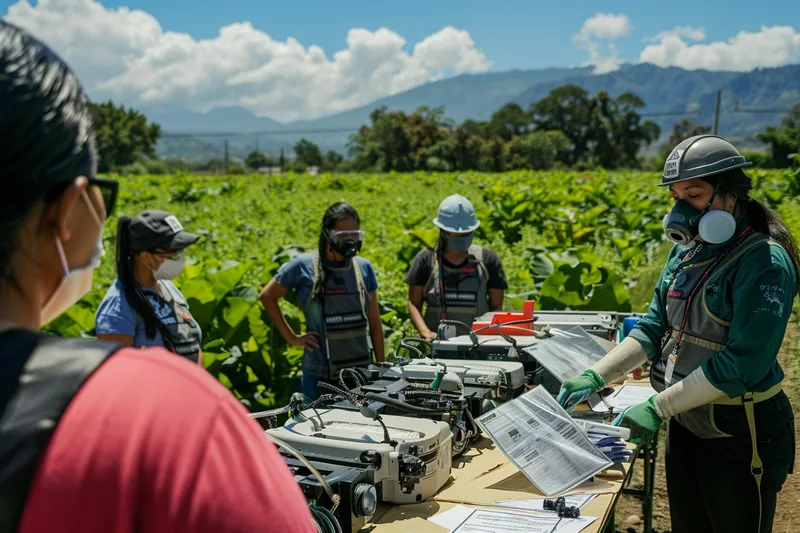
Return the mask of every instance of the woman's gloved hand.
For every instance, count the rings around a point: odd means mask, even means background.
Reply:
[[[606,385],[602,377],[595,371],[591,369],[587,369],[579,376],[568,380],[562,383],[561,389],[556,399],[558,403],[564,407],[566,411],[570,411],[578,404],[586,400],[590,395],[603,389]]]
[[[648,400],[633,406],[627,408],[621,412],[612,424],[616,426],[626,427],[630,429],[631,435],[629,442],[636,444],[640,444],[651,439],[664,422],[657,409],[655,404],[656,394],[653,394]]]

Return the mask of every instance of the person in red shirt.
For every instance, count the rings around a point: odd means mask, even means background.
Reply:
[[[201,368],[160,348],[137,349],[95,340],[57,338],[40,333],[41,325],[58,316],[91,288],[92,274],[103,255],[102,228],[116,201],[117,183],[95,177],[96,158],[89,100],[76,77],[57,55],[24,31],[0,19],[0,179],[5,187],[0,200],[0,532],[92,533],[165,532],[250,533],[254,532],[311,533],[315,531],[310,511],[297,483],[276,449],[233,396]]]

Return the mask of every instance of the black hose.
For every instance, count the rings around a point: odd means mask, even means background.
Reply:
[[[341,368],[339,374],[339,382],[340,386],[344,389],[350,390],[347,386],[344,374],[346,373],[352,376],[355,376],[356,383],[357,383],[356,387],[360,387],[366,383],[366,380],[362,378],[361,374],[353,368]]]
[[[349,390],[342,389],[332,384],[322,381],[321,380],[318,384],[319,387],[328,389],[333,391],[343,396],[348,399],[354,404],[358,404],[358,395]]]
[[[367,393],[364,397],[368,400],[379,402],[389,405],[406,412],[428,416],[433,416],[449,414],[449,410],[435,410],[411,405],[384,395],[373,393]]]

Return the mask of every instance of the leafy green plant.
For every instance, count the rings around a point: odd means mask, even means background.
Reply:
[[[408,288],[403,280],[417,251],[434,245],[439,232],[431,222],[442,199],[456,192],[470,198],[481,222],[475,241],[498,252],[509,283],[505,307],[518,309],[525,298],[535,298],[539,309],[579,309],[630,310],[630,292],[637,309],[643,309],[653,294],[649,286],[663,265],[665,247],[661,220],[670,207],[669,193],[655,187],[660,173],[591,171],[567,171],[488,173],[477,172],[360,174],[203,176],[181,174],[120,176],[119,213],[134,215],[145,209],[163,209],[176,215],[187,230],[201,235],[200,241],[185,251],[187,266],[178,282],[204,332],[203,347],[207,369],[253,410],[281,403],[298,384],[295,378],[303,349],[285,345],[258,301],[258,293],[283,263],[316,246],[322,213],[333,202],[346,201],[358,209],[366,235],[361,253],[375,268],[379,284],[378,295],[388,355],[392,354],[401,337],[415,332],[407,311]],[[94,336],[94,314],[109,284],[115,279],[114,251],[116,216],[108,221],[104,233],[107,255],[95,275],[95,290],[44,328],[51,333],[70,336]],[[775,207],[800,236],[800,168],[781,170],[754,170],[755,196]],[[292,298],[279,304],[295,332],[303,331],[303,312]]]
[[[630,311],[631,305],[630,298],[619,273],[603,265],[603,260],[585,249],[570,248],[562,253],[548,252],[542,249],[532,248],[533,256],[531,266],[532,274],[535,280],[542,280],[536,307],[547,310],[609,310]]]

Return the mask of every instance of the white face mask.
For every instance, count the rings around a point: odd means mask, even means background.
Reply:
[[[54,292],[45,303],[40,312],[41,324],[47,324],[80,300],[92,287],[93,272],[99,266],[101,259],[105,254],[102,238],[102,231],[103,225],[94,209],[84,189],[82,196],[100,229],[97,246],[88,264],[84,266],[70,269],[68,265],[62,243],[56,234],[55,243],[64,274],[59,284]]]
[[[158,280],[172,280],[178,277],[181,273],[184,267],[184,259],[182,255],[177,259],[166,259],[158,268],[154,270],[154,277]]]

